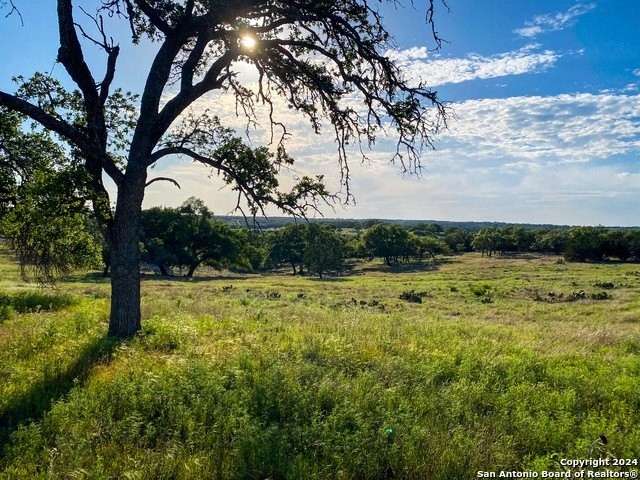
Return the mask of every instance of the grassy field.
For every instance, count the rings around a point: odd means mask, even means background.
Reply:
[[[378,263],[359,266],[347,277],[323,280],[285,276],[234,276],[172,280],[148,277],[143,282],[143,332],[131,341],[116,342],[106,338],[109,285],[96,275],[79,276],[46,291],[22,282],[5,251],[0,266],[0,478],[237,479],[475,479],[478,471],[523,470],[562,470],[558,460],[609,456],[634,459],[640,456],[640,265],[558,263],[554,257],[483,258],[474,254],[447,258],[437,265],[387,268]]]

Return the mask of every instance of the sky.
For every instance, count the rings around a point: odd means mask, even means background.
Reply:
[[[409,219],[581,225],[640,226],[640,11],[639,0],[553,1],[449,0],[450,12],[441,7],[436,13],[437,31],[446,41],[437,52],[429,30],[426,26],[421,2],[401,2],[405,7],[384,6],[381,13],[396,42],[385,54],[397,62],[412,82],[422,82],[437,91],[453,112],[447,129],[436,136],[434,151],[425,151],[420,159],[424,170],[419,176],[403,175],[398,166],[389,163],[394,148],[392,139],[381,139],[369,154],[370,161],[362,163],[357,155],[351,158],[351,188],[356,204],[322,209],[325,217]],[[55,2],[15,1],[21,10],[24,27],[16,16],[0,19],[0,41],[8,47],[0,49],[0,89],[12,91],[11,76],[51,70],[64,81],[64,70],[55,64],[56,46]],[[217,214],[230,214],[236,199],[205,167],[174,157],[156,166],[151,176],[169,176],[181,183],[181,190],[166,182],[157,182],[148,188],[144,206],[177,206],[192,194],[202,199]],[[288,148],[295,161],[293,171],[282,182],[287,185],[299,174],[324,174],[331,188],[340,187],[336,148],[331,134],[314,135],[305,119],[284,107],[277,112],[293,134]],[[115,82],[127,90],[139,91],[153,55],[153,45],[131,46],[125,25],[110,25],[123,50]],[[209,108],[242,133],[245,123],[235,115],[230,99],[213,95],[196,109]],[[264,129],[251,130],[248,141],[256,147],[269,140]],[[89,51],[87,59],[100,69],[100,59]],[[95,2],[86,0],[75,3],[89,7]]]

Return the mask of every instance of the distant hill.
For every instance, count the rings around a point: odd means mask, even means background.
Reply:
[[[308,221],[312,223],[321,223],[333,225],[337,228],[364,229],[368,228],[377,223],[389,223],[401,225],[406,228],[410,228],[422,225],[438,225],[443,229],[452,228],[456,227],[471,231],[478,231],[483,228],[488,227],[503,227],[514,224],[506,222],[467,222],[424,220],[380,219],[350,219],[328,218],[313,218]],[[257,218],[254,223],[253,219],[240,216],[216,216],[217,219],[234,227],[246,227],[267,230],[280,228],[292,222],[304,222],[304,220],[287,217],[279,217]],[[569,228],[569,225],[533,224],[517,224],[527,229],[550,228]]]

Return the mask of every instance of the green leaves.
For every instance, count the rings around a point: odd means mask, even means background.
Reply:
[[[219,269],[233,265],[246,267],[249,263],[244,257],[244,246],[240,234],[224,224],[213,220],[213,215],[200,199],[191,197],[178,208],[153,208],[143,211],[142,216],[143,231],[142,242],[144,246],[143,260],[158,265],[162,274],[170,274],[172,267],[188,267],[187,276],[192,276],[198,266],[205,264]]]
[[[75,269],[93,266],[99,263],[101,248],[92,229],[86,204],[86,173],[79,167],[74,159],[66,156],[63,148],[42,131],[25,132],[21,130],[21,116],[0,110],[0,215],[0,232],[10,239],[11,245],[18,255],[23,274],[48,282]]]
[[[76,192],[70,191],[69,185],[74,172],[62,172],[39,174],[35,181],[24,186],[19,201],[1,218],[0,227],[4,235],[10,238],[11,245],[18,255],[24,276],[32,276],[40,281],[52,282],[56,277],[67,274],[76,269],[91,267],[99,264],[101,255],[101,247],[91,229],[88,218],[88,212],[83,200],[73,196]]]

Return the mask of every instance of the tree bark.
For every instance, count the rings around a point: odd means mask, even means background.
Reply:
[[[139,235],[141,223],[141,211],[146,175],[146,169],[142,167],[136,168],[136,162],[130,162],[126,174],[127,179],[118,190],[117,205],[110,237],[111,242],[111,284],[112,290],[110,319],[109,324],[109,336],[124,338],[133,336],[141,327],[140,263],[139,240]]]

